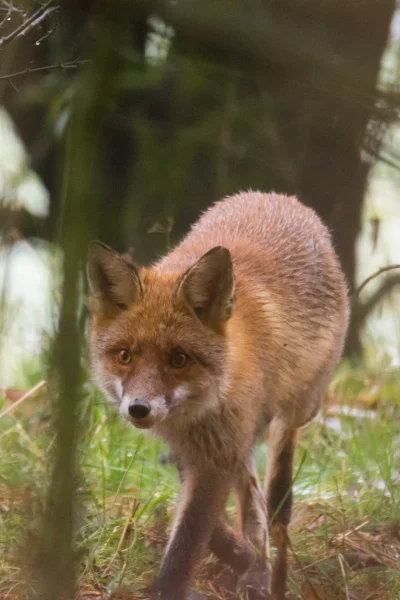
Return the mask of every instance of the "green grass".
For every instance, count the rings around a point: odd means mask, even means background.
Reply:
[[[372,373],[343,366],[330,388],[324,414],[301,433],[296,457],[295,500],[291,531],[291,569],[289,586],[292,598],[311,600],[400,599],[400,384],[398,372]],[[174,467],[160,465],[159,456],[167,450],[161,442],[126,425],[93,387],[87,384],[81,408],[82,433],[78,447],[80,473],[75,514],[75,531],[80,598],[145,598],[147,589],[156,574],[178,489],[178,479]],[[49,407],[44,394],[37,401],[32,400],[22,413],[16,409],[0,419],[0,599],[33,599],[27,565],[33,564],[41,513],[49,477],[49,464],[54,441],[49,423]],[[217,590],[218,598],[228,598],[215,581],[211,583],[200,578],[198,587],[211,595],[212,588]],[[261,475],[265,461],[266,445],[256,451]],[[348,414],[348,407],[358,407],[356,414]],[[130,594],[122,597],[123,590],[129,590]]]

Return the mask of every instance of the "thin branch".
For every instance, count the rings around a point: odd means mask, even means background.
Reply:
[[[5,11],[5,15],[3,19],[0,22],[0,28],[3,27],[6,22],[10,16],[11,12],[11,6],[6,7],[8,8],[2,9]]]
[[[33,68],[27,67],[26,69],[6,75],[1,75],[0,80],[7,80],[22,76],[27,74],[34,73],[56,69],[76,69],[78,66],[86,64],[90,62],[89,60],[77,60],[69,62],[47,65]]]
[[[19,34],[17,37],[24,35],[25,35],[31,30],[38,26],[42,21],[52,13],[57,10],[58,10],[58,7],[52,7],[50,8],[49,8],[38,16],[37,19],[30,23],[31,24],[27,27],[21,32]]]
[[[0,46],[10,42],[21,35],[25,35],[31,28],[31,27],[36,25],[46,16],[55,10],[55,8],[50,8],[54,1],[55,0],[49,0],[35,12],[26,20],[18,27],[12,32],[8,35],[0,38]]]
[[[54,23],[51,29],[48,29],[48,31],[34,43],[39,46],[41,42],[53,34],[56,29],[56,21],[54,21]]]
[[[358,297],[360,293],[369,282],[377,277],[383,273],[389,271],[396,269],[400,269],[400,264],[392,264],[394,265],[389,265],[385,267],[380,268],[379,270],[372,274],[363,281],[354,292],[354,300]]]
[[[362,304],[356,309],[356,314],[357,322],[361,325],[380,301],[394,288],[400,284],[400,273],[395,275],[387,277],[382,283],[380,287]]]

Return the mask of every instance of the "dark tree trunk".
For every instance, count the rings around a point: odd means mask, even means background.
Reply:
[[[294,110],[300,117],[309,114],[302,132],[297,132],[298,139],[307,140],[299,144],[292,140],[298,151],[297,168],[299,179],[298,193],[306,203],[315,208],[332,232],[335,245],[352,292],[354,288],[356,263],[355,242],[361,229],[361,215],[370,166],[362,157],[362,148],[366,133],[366,127],[375,110],[373,100],[376,96],[377,82],[381,59],[384,51],[395,6],[394,0],[384,0],[378,4],[372,1],[361,3],[357,0],[334,3],[336,11],[340,5],[340,12],[335,16],[327,14],[325,20],[329,27],[329,35],[332,51],[359,68],[354,74],[353,88],[347,89],[344,81],[329,82],[334,94],[319,94],[316,89],[297,93]],[[357,320],[352,320],[346,347],[347,355],[360,355],[359,333]],[[329,14],[329,3],[320,3],[326,7]]]

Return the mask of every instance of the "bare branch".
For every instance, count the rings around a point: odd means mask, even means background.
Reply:
[[[357,323],[357,327],[360,328],[371,312],[384,297],[387,294],[395,287],[400,284],[400,274],[387,277],[375,292],[363,303],[359,302],[359,295],[368,283],[385,272],[400,269],[400,264],[393,264],[381,268],[366,278],[358,287],[354,292],[352,296],[353,314],[353,321]]]
[[[15,78],[31,73],[53,70],[54,69],[74,69],[78,68],[78,66],[86,64],[90,62],[89,60],[76,60],[70,62],[48,65],[32,68],[28,67],[25,69],[9,74],[0,76],[0,80],[7,80]]]
[[[0,28],[3,27],[6,22],[10,16],[11,14],[12,8],[11,10],[11,5],[8,5],[7,8],[3,9],[5,11],[5,15],[3,19],[0,22]]]
[[[355,291],[354,294],[354,300],[358,297],[360,293],[368,283],[383,273],[389,271],[397,269],[400,269],[400,264],[392,264],[394,265],[389,265],[385,267],[380,268],[380,269],[365,279]]]
[[[387,277],[383,282],[379,288],[374,292],[371,297],[362,304],[357,307],[356,311],[356,315],[357,322],[361,326],[366,319],[372,311],[379,303],[391,290],[400,285],[400,273],[395,275]]]
[[[37,19],[30,23],[24,30],[19,33],[17,37],[24,35],[26,35],[30,30],[35,28],[37,26],[47,17],[52,13],[58,9],[58,7],[52,7],[50,8],[49,8],[38,16]]]

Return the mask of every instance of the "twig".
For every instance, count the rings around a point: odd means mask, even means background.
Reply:
[[[369,519],[367,519],[357,526],[351,529],[344,534],[342,535],[345,537],[352,534],[353,533],[358,531],[362,528],[369,523]]]
[[[363,303],[358,307],[357,312],[357,322],[361,325],[376,306],[390,291],[400,284],[400,273],[393,275],[389,276],[384,280],[379,288]]]
[[[43,18],[55,10],[57,8],[50,8],[54,1],[55,0],[49,0],[42,6],[25,21],[18,27],[12,32],[8,35],[0,38],[0,46],[4,45],[10,42],[21,35],[23,35],[27,32],[34,26],[38,24]]]
[[[340,553],[337,555],[341,570],[344,582],[346,596],[346,600],[350,600],[349,590],[348,587],[346,574],[344,566],[343,558],[341,554]]]
[[[38,47],[42,41],[46,39],[53,34],[56,28],[56,22],[54,22],[53,27],[50,29],[42,36],[37,40],[36,41],[35,43]]]
[[[45,12],[41,13],[34,21],[30,23],[28,27],[27,27],[16,36],[17,37],[24,35],[25,35],[31,30],[38,26],[45,18],[55,11],[59,7],[51,7],[53,8],[48,8]]]
[[[29,397],[30,397],[45,385],[46,385],[46,381],[42,380],[27,392],[17,401],[5,409],[0,413],[0,418],[1,418],[13,410]]]
[[[171,247],[171,233],[173,229],[174,223],[174,219],[171,217],[167,217],[167,224],[164,226],[158,222],[154,223],[154,225],[148,229],[148,233],[160,233],[165,235],[166,246],[167,250]]]
[[[7,12],[6,13],[4,17],[0,22],[0,29],[5,24],[9,17],[11,13],[11,6],[6,7],[8,8],[2,9]]]
[[[358,287],[355,291],[354,294],[354,299],[358,298],[357,297],[364,288],[369,282],[377,277],[382,273],[396,269],[400,269],[400,264],[392,264],[394,265],[389,265],[380,269],[366,278]]]
[[[81,65],[86,64],[90,62],[90,60],[77,60],[70,62],[55,64],[32,68],[28,67],[26,69],[6,75],[1,75],[0,80],[6,80],[22,76],[27,74],[51,70],[56,69],[72,69],[76,68]]]

